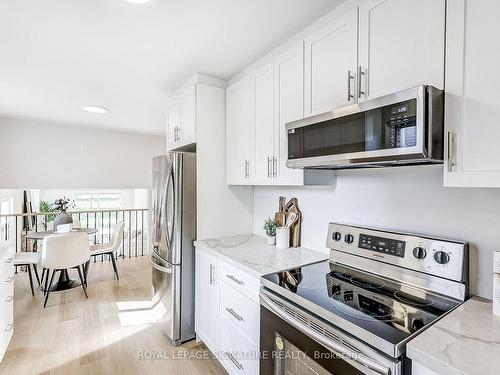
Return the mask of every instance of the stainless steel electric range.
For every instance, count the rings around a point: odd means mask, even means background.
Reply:
[[[261,301],[261,357],[260,374],[331,374],[340,375],[363,374],[379,374],[390,375],[411,373],[411,362],[405,355],[405,344],[434,322],[465,301],[468,295],[468,243],[331,223],[329,227],[327,245],[331,250],[329,260],[264,276],[262,280]]]

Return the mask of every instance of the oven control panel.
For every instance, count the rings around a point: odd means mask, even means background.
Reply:
[[[457,281],[462,281],[467,277],[468,259],[468,243],[462,241],[446,240],[409,234],[385,231],[381,230],[331,223],[329,227],[327,242],[327,247],[332,249],[332,253],[338,251],[403,267]]]
[[[405,252],[406,242],[404,241],[391,239],[360,233],[359,238],[358,247],[364,249],[371,251],[379,252],[383,254],[391,255],[399,257],[404,258]]]

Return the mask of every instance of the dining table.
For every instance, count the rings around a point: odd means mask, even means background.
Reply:
[[[60,291],[69,289],[77,287],[81,285],[80,279],[71,279],[67,269],[63,269],[65,270],[60,270],[59,278],[50,288],[50,292],[56,291]],[[26,239],[37,240],[35,241],[41,240],[50,235],[61,235],[70,233],[83,232],[89,235],[96,234],[99,230],[95,228],[73,228],[71,232],[60,232],[51,230],[47,231],[30,232],[26,234]],[[43,281],[40,290],[44,291]],[[68,251],[72,251],[69,248]]]

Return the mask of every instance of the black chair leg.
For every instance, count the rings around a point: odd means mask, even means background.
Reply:
[[[44,294],[45,295],[46,295],[49,288],[48,285],[50,274],[50,270],[49,270],[45,268],[43,270],[43,274],[45,274],[46,273],[45,279]],[[43,279],[43,275],[42,276],[42,281]]]
[[[46,274],[46,270],[44,267],[42,271],[41,283],[43,284],[44,282],[45,272]]]
[[[84,293],[86,298],[88,298],[88,296],[84,280],[82,271],[80,266],[77,267],[77,268],[79,276]]]
[[[119,279],[119,278],[116,262],[115,258],[113,253],[108,254],[110,255],[112,262],[113,268],[117,278],[118,281]]]
[[[31,269],[31,265],[28,264],[27,267],[29,279],[31,291],[33,298],[34,296],[34,291],[32,275]]]
[[[37,280],[39,286],[41,285],[41,281],[39,277],[38,270],[37,272],[37,267],[34,263],[33,265],[33,269]]]
[[[49,296],[51,287],[53,282],[54,276],[57,270],[53,270],[51,275],[50,270],[48,271],[47,280],[48,280],[50,275],[50,281],[47,288],[46,287],[46,292],[45,299],[43,307],[45,308],[48,301]],[[47,283],[46,284],[47,286]]]
[[[85,272],[85,279],[87,283],[88,277],[89,268],[90,264],[90,259],[85,265],[84,274]]]

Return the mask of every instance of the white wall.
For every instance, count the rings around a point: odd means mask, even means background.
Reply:
[[[0,188],[11,189],[15,188],[26,189],[30,188],[85,189],[118,189],[150,188],[152,181],[152,157],[166,152],[165,148],[164,137],[95,129],[84,127],[57,125],[16,119],[0,118]]]
[[[471,262],[470,266],[471,292],[487,298],[492,297],[492,267],[493,251],[500,250],[500,189],[442,188],[442,168],[438,166],[420,166],[370,170],[340,171],[336,188],[302,188],[258,187],[254,188],[254,233],[263,234],[262,225],[265,218],[273,215],[277,208],[279,195],[298,198],[299,206],[303,213],[302,245],[314,249],[327,251],[325,246],[328,222],[337,222],[417,233],[469,241]]]

